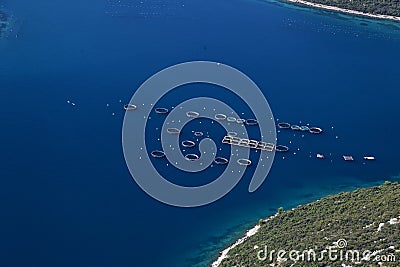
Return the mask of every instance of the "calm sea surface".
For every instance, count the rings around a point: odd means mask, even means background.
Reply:
[[[208,266],[222,248],[237,238],[260,218],[275,213],[278,207],[291,208],[332,193],[377,184],[389,179],[399,180],[400,118],[399,104],[400,98],[400,24],[356,18],[276,3],[247,0],[202,0],[141,1],[127,0],[43,1],[7,0],[0,3],[17,18],[12,35],[0,41],[1,162],[0,175],[0,266],[27,267],[148,266],[165,267]],[[138,86],[153,74],[171,65],[191,60],[206,60],[222,62],[243,71],[259,85],[268,100],[277,120],[320,126],[325,130],[323,136],[305,135],[288,131],[278,133],[279,142],[291,146],[289,154],[278,154],[270,174],[260,189],[251,194],[246,191],[252,174],[250,169],[236,188],[221,200],[205,207],[190,209],[174,208],[157,202],[141,191],[129,174],[122,154],[121,135],[124,103],[128,102]],[[162,100],[163,106],[171,107],[185,99],[201,94],[212,96],[215,91],[211,86],[192,85],[183,90],[178,89]],[[345,154],[352,154],[357,160],[349,164],[340,158]],[[376,162],[363,162],[362,157],[368,154],[376,155]],[[172,173],[164,163],[157,162],[160,172]],[[196,175],[196,182],[205,183],[210,175]],[[326,160],[315,159],[315,153],[325,153]],[[193,129],[200,129],[198,124],[192,124]],[[215,168],[210,173],[219,174]]]

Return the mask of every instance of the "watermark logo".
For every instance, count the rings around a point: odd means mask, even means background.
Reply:
[[[329,246],[323,249],[306,249],[302,251],[298,250],[273,249],[269,250],[267,245],[257,251],[257,257],[259,261],[267,261],[271,263],[276,262],[285,262],[290,261],[294,263],[315,262],[325,263],[330,262],[353,263],[359,264],[363,262],[396,262],[396,255],[392,253],[383,254],[383,250],[369,251],[371,250],[349,249],[347,248],[348,244],[345,239],[340,239],[335,242],[333,246]]]
[[[231,157],[225,166],[224,172],[213,181],[205,185],[193,187],[188,187],[175,184],[164,178],[153,165],[145,144],[155,140],[146,140],[146,124],[151,112],[156,108],[156,104],[162,97],[175,88],[184,85],[194,83],[202,83],[215,85],[227,89],[232,93],[237,95],[251,110],[254,116],[247,123],[258,127],[261,134],[261,140],[256,140],[261,144],[276,144],[276,133],[275,124],[272,112],[262,92],[250,78],[235,68],[220,63],[204,61],[196,61],[179,64],[165,69],[157,73],[144,82],[133,95],[128,106],[133,108],[125,113],[122,132],[123,150],[126,163],[133,178],[140,187],[150,196],[166,204],[182,207],[194,207],[209,204],[221,198],[233,189],[240,180],[249,164],[250,146],[246,146],[235,148],[235,153],[231,153]],[[172,166],[188,173],[201,172],[208,168],[218,156],[218,146],[222,145],[221,140],[213,140],[212,136],[202,139],[198,145],[200,156],[184,155],[179,148],[179,134],[185,130],[185,125],[191,121],[200,118],[207,118],[223,126],[227,133],[231,132],[240,133],[240,138],[249,140],[244,121],[235,109],[222,101],[212,97],[195,97],[187,100],[174,107],[167,115],[161,129],[161,140],[162,150],[160,155],[165,156]],[[250,193],[256,191],[267,177],[273,162],[275,150],[271,151],[259,148],[260,155],[258,162],[254,162],[250,165],[255,170],[248,189]]]

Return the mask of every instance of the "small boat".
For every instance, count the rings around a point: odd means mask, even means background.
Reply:
[[[354,161],[354,160],[353,156],[348,155],[344,155],[343,158],[345,161]]]
[[[319,159],[324,159],[325,158],[323,154],[319,154],[319,153],[315,156]]]
[[[364,156],[364,160],[375,160],[375,157],[373,156]]]

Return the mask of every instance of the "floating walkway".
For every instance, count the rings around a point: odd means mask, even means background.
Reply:
[[[250,148],[272,152],[275,148],[275,144],[257,141],[243,138],[240,138],[233,136],[228,135],[223,138],[222,143],[224,144],[228,144],[230,145],[243,147]]]

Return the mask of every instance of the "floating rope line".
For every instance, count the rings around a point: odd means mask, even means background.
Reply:
[[[243,166],[247,166],[251,165],[252,161],[251,163],[251,160],[247,159],[238,159],[237,162],[238,164]]]
[[[283,122],[279,123],[278,124],[278,128],[285,129],[290,129],[291,128],[291,124]]]
[[[180,132],[180,130],[176,128],[167,128],[167,133],[172,134],[179,134]]]
[[[166,114],[170,111],[166,108],[156,108],[155,111],[157,114]]]
[[[137,106],[133,104],[126,104],[128,105],[124,105],[124,109],[127,111],[136,110],[137,108]]]
[[[268,151],[272,152],[275,149],[275,145],[271,143],[261,142],[259,141],[236,137],[227,135],[223,138],[222,143],[225,144],[230,144],[230,145],[243,147],[256,149]]]
[[[318,134],[322,133],[323,130],[321,128],[315,127],[311,127],[309,130],[309,132],[314,134]]]
[[[258,121],[255,119],[247,119],[246,121],[246,125],[251,126],[253,126],[258,125]]]
[[[190,118],[195,118],[199,117],[200,114],[198,112],[194,111],[188,111],[187,113],[186,111],[186,116]]]
[[[195,146],[195,142],[188,140],[184,140],[186,141],[182,141],[182,146],[187,148],[191,148]]]
[[[238,120],[234,117],[227,117],[227,121],[230,122],[235,122]]]
[[[227,119],[227,116],[224,114],[217,114],[213,117],[217,120],[222,121]]]
[[[165,157],[165,153],[162,151],[156,150],[151,152],[151,156],[155,158],[161,158]]]
[[[196,154],[187,154],[186,156],[185,154],[185,159],[189,161],[195,161],[199,159],[199,156]]]
[[[228,159],[221,157],[217,157],[214,159],[214,163],[218,165],[224,165],[228,163],[229,161]]]

